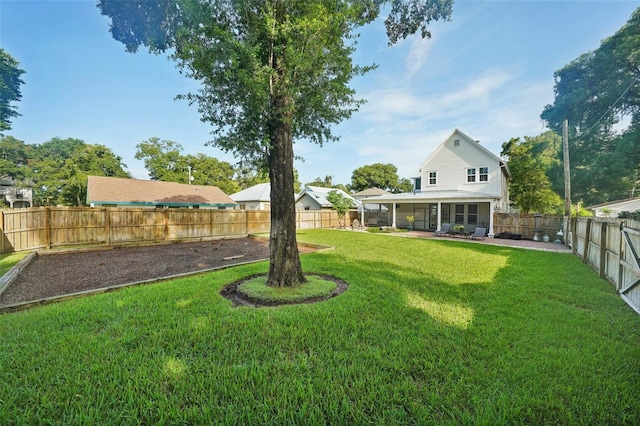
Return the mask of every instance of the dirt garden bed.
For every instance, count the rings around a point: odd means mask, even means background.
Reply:
[[[268,241],[260,238],[249,237],[247,238],[218,240],[201,242],[162,244],[148,246],[126,247],[41,254],[35,257],[20,275],[6,289],[0,296],[0,307],[51,298],[66,295],[140,282],[157,280],[162,278],[231,266],[254,261],[269,259]],[[315,247],[300,245],[300,254],[317,250]]]

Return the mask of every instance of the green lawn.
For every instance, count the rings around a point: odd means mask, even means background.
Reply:
[[[20,252],[18,253],[0,254],[0,276],[4,275],[8,271],[27,255],[30,254],[27,252]]]
[[[321,304],[288,306],[277,308],[235,308],[218,294],[222,287],[243,277],[267,271],[266,262],[54,304],[12,314],[0,315],[0,424],[399,424],[637,424],[640,414],[640,317],[616,295],[612,286],[574,256],[452,241],[426,240],[345,231],[313,230],[300,232],[298,240],[333,246],[337,249],[301,256],[308,273],[332,274],[351,284],[345,293]]]

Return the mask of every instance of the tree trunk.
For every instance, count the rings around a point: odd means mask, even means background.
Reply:
[[[270,137],[271,145],[268,158],[271,187],[270,263],[267,284],[271,286],[286,287],[298,285],[306,282],[299,257],[296,235],[296,221],[294,183],[293,156],[292,121],[286,112],[286,101],[282,99],[275,99],[276,110],[282,111],[272,122],[270,128]]]

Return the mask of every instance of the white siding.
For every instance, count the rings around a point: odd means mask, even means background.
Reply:
[[[457,190],[478,192],[492,194],[501,198],[505,184],[500,181],[504,179],[500,166],[500,160],[492,154],[487,151],[476,142],[459,133],[455,132],[450,138],[445,141],[421,167],[422,190]],[[479,171],[480,167],[489,167],[489,177],[488,182],[479,182]],[[467,168],[476,168],[476,182],[467,183]],[[437,171],[437,186],[428,185],[430,171]],[[455,147],[455,140],[460,140],[459,145]]]

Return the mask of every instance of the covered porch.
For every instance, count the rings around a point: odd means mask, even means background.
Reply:
[[[440,192],[433,191],[402,194],[398,194],[367,200],[369,202],[375,202],[386,206],[389,212],[386,223],[381,223],[378,219],[376,226],[387,226],[410,229],[418,231],[433,231],[440,230],[443,223],[449,223],[453,226],[464,226],[465,232],[473,232],[477,226],[486,228],[489,237],[494,237],[493,213],[499,205],[499,200],[485,194],[467,193],[460,191],[446,191]],[[369,223],[365,215],[364,220],[365,224]],[[413,217],[413,221],[408,220]]]

